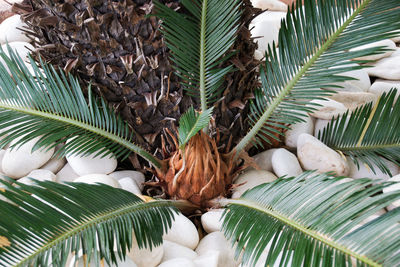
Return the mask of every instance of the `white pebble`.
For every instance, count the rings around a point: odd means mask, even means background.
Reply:
[[[313,106],[316,110],[309,114],[312,116],[319,119],[329,120],[342,114],[346,112],[347,108],[341,103],[331,99],[328,99],[324,100],[313,100],[309,102],[315,104],[321,105],[319,106]]]
[[[158,267],[196,267],[194,263],[190,260],[185,258],[175,258],[161,263]]]
[[[395,191],[399,191],[400,189],[400,174],[394,176],[387,181],[391,182],[395,182],[397,183],[383,189],[383,193],[387,193]],[[386,209],[391,210],[395,208],[400,207],[400,199],[395,201]]]
[[[400,56],[396,52],[394,53],[393,53],[391,57],[381,59],[373,63],[369,63],[368,65],[373,67],[369,68],[366,68],[366,70],[370,76],[372,76],[384,79],[393,80],[400,80]],[[396,50],[399,51],[400,49]]]
[[[80,176],[74,172],[69,163],[66,163],[62,169],[56,174],[57,176],[57,180],[60,182],[72,182],[77,178]]]
[[[125,260],[123,260],[117,259],[117,265],[108,265],[107,262],[104,261],[104,265],[101,266],[104,267],[116,267],[114,266],[123,267],[138,267],[130,258],[126,257]],[[72,257],[69,266],[67,263],[67,266],[72,267],[84,267],[88,266],[84,264],[84,260],[82,255],[78,258],[78,262],[75,262],[75,257]],[[90,266],[94,266],[94,258],[92,257]]]
[[[196,250],[199,256],[210,253],[209,251],[219,251],[219,259],[218,266],[227,266],[234,267],[240,265],[240,260],[235,260],[234,255],[235,257],[235,248],[233,248],[231,242],[227,240],[222,232],[213,232],[205,236],[200,242]]]
[[[119,180],[118,179],[118,184],[119,182],[121,188],[132,193],[133,194],[137,195],[141,195],[142,194],[140,189],[139,188],[137,184],[133,179],[129,177],[126,177]],[[111,175],[108,176],[112,177]]]
[[[291,148],[296,148],[297,146],[297,140],[300,134],[305,133],[309,134],[313,134],[314,130],[314,119],[309,116],[302,118],[306,121],[305,122],[301,122],[291,125],[291,129],[287,130],[285,134],[285,145]]]
[[[286,17],[286,12],[277,12],[267,11],[257,16],[250,24],[251,32],[251,37],[255,38],[255,42],[258,43],[258,50],[263,56],[268,47],[269,44],[271,47],[274,41],[276,46],[278,43],[278,37],[281,24],[281,20]]]
[[[143,173],[137,171],[129,170],[124,170],[120,171],[116,171],[109,174],[112,177],[117,180],[119,180],[123,178],[129,177],[135,181],[141,190],[143,190],[145,179],[145,177]]]
[[[371,102],[375,102],[377,100],[377,96],[375,94],[367,92],[350,92],[340,91],[333,95],[328,98],[331,99],[340,103],[344,105],[346,109],[353,110],[357,109],[356,108]]]
[[[194,262],[196,267],[218,267],[219,265],[218,266],[220,252],[218,251],[212,251],[210,250],[205,253],[199,256],[195,259],[192,261]]]
[[[356,51],[373,48],[378,47],[383,47],[386,49],[391,50],[391,51],[387,51],[383,53],[374,55],[370,55],[357,58],[354,58],[354,60],[377,60],[386,57],[390,56],[395,51],[393,51],[396,47],[396,43],[391,40],[387,39],[371,43],[364,45],[351,49],[350,50],[351,52]]]
[[[198,232],[195,226],[187,217],[180,213],[181,214],[175,214],[175,217],[171,227],[165,235],[164,233],[163,239],[180,244],[191,249],[197,248],[196,247],[199,242],[199,237]]]
[[[396,88],[398,89],[397,92],[395,99],[397,100],[398,97],[400,93],[400,80],[397,81],[393,80],[387,80],[377,79],[371,86],[369,90],[369,92],[375,94],[376,96],[380,96],[384,93],[385,93],[389,92],[392,88]]]
[[[49,149],[47,148],[40,148],[36,150],[32,153],[32,149],[38,140],[39,142],[40,137],[38,137],[20,146],[13,149],[9,148],[5,152],[2,163],[2,169],[5,175],[14,178],[18,178],[22,177],[26,175],[33,170],[39,168],[47,162],[52,156],[54,152],[54,148]],[[16,140],[11,142],[11,145],[15,144]]]
[[[316,170],[321,173],[332,171],[341,176],[346,176],[349,172],[349,167],[345,159],[339,154],[332,149],[327,146],[316,138],[308,134],[303,134],[299,136],[297,150],[297,155],[300,162],[304,170]]]
[[[64,166],[66,163],[66,161],[64,157],[62,158],[53,158],[49,160],[46,164],[41,167],[42,170],[48,170],[54,173],[56,173],[60,171]]]
[[[279,177],[285,176],[289,177],[296,176],[300,175],[303,172],[301,167],[296,156],[294,154],[283,148],[277,150],[273,153],[272,160],[272,164],[275,175]]]
[[[168,260],[176,258],[185,258],[191,260],[195,259],[198,256],[197,253],[190,249],[177,243],[166,240],[164,240],[163,245],[164,250],[164,254],[162,260],[162,262],[168,261]]]
[[[282,11],[286,12],[287,10],[287,5],[284,3],[278,0],[251,0],[252,5],[256,8],[259,8],[263,10],[276,11]]]
[[[88,174],[90,175],[85,175],[75,179],[74,182],[78,182],[82,183],[93,184],[99,183],[104,184],[111,186],[115,188],[120,188],[120,184],[115,179],[108,175],[102,174]]]
[[[25,28],[28,26],[23,22],[22,21],[20,15],[14,15],[4,20],[0,25],[0,44],[4,44],[7,42],[9,43],[18,41],[21,42],[29,42],[30,40],[24,33],[24,32],[20,30]]]
[[[2,149],[0,151],[0,173],[3,173],[2,166],[2,164],[3,158],[6,152],[6,150]]]
[[[217,231],[221,231],[223,222],[221,219],[224,209],[214,209],[204,213],[201,217],[201,222],[204,229],[207,233],[209,233]]]
[[[260,169],[268,171],[272,171],[272,157],[273,153],[278,149],[270,149],[253,156],[253,159]]]
[[[339,86],[343,88],[331,87],[325,87],[325,89],[328,89],[336,91],[350,91],[354,92],[361,91],[366,91],[370,88],[371,84],[371,82],[368,73],[366,69],[357,69],[359,70],[354,70],[341,73],[339,74],[342,76],[346,76],[351,78],[355,78],[355,80],[349,80],[342,82],[335,83],[336,86]],[[358,66],[358,64],[355,63],[346,65],[346,67],[354,66]],[[338,68],[336,67],[331,67],[334,68]]]
[[[139,248],[136,238],[133,233],[132,241],[132,245],[131,249],[127,252],[127,256],[134,261],[137,266],[138,267],[153,267],[158,266],[158,265],[163,257],[164,251],[163,246],[162,244],[156,247],[153,247],[151,251],[150,248]]]
[[[350,168],[349,177],[356,179],[364,178],[388,180],[391,177],[387,174],[385,174],[375,165],[377,164],[372,164],[373,168],[374,166],[375,174],[369,166],[361,162],[359,162],[359,169],[358,169],[356,164],[349,157],[348,159],[348,164]],[[395,164],[385,159],[381,158],[385,163],[386,167],[389,169],[393,176],[399,173],[399,167]]]
[[[76,174],[81,175],[85,175],[95,173],[108,174],[112,172],[116,169],[117,165],[117,159],[113,156],[108,155],[105,157],[98,156],[96,157],[92,154],[93,155],[85,156],[67,155],[66,159]]]
[[[56,181],[56,175],[50,171],[46,170],[38,169],[39,170],[34,170],[24,177],[17,181],[26,184],[34,184],[31,179],[34,179],[40,181]]]
[[[30,53],[30,52],[34,50],[34,47],[30,44],[26,42],[22,42],[16,41],[18,42],[14,42],[8,43],[8,44],[13,51],[21,57],[21,59],[25,61],[25,62],[29,62],[28,60],[28,56]],[[2,47],[3,50],[7,56],[11,56],[9,54],[7,45],[3,44]],[[0,62],[4,64],[4,62],[2,58],[1,57]]]
[[[232,198],[239,198],[244,192],[261,184],[272,182],[276,180],[277,178],[274,174],[268,171],[262,170],[247,170],[238,177],[234,182],[235,185],[241,185],[234,188]]]
[[[314,136],[317,137],[318,137],[318,135],[319,131],[322,136],[323,129],[327,126],[330,121],[331,123],[331,120],[329,120],[317,119],[315,123]]]

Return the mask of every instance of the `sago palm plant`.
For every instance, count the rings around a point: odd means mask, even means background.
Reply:
[[[395,209],[365,225],[359,226],[362,221],[399,198],[400,192],[385,194],[380,192],[391,183],[375,183],[368,179],[347,181],[329,174],[308,173],[254,188],[237,200],[226,199],[236,172],[249,165],[246,151],[252,146],[263,146],[292,125],[302,121],[306,113],[314,110],[309,101],[329,96],[335,92],[321,89],[349,79],[340,73],[361,68],[352,64],[368,62],[352,59],[384,52],[385,48],[377,47],[354,51],[349,49],[398,35],[400,31],[400,11],[397,0],[306,0],[303,7],[299,4],[288,13],[280,31],[278,51],[271,47],[266,52],[266,61],[260,68],[262,86],[256,89],[250,109],[250,130],[235,147],[221,149],[213,121],[213,107],[220,102],[223,77],[234,68],[223,64],[232,54],[226,54],[235,39],[240,13],[241,0],[181,0],[185,13],[179,13],[155,1],[157,15],[163,20],[162,29],[172,56],[171,60],[188,94],[199,97],[199,105],[188,109],[181,118],[176,132],[168,131],[169,139],[163,148],[165,159],[160,159],[133,143],[129,128],[108,106],[106,102],[93,96],[89,87],[86,99],[76,78],[42,62],[39,67],[32,59],[33,73],[29,71],[22,59],[10,50],[0,52],[4,63],[0,64],[0,127],[3,146],[16,139],[15,147],[40,136],[34,149],[47,149],[61,144],[58,156],[69,154],[115,155],[123,160],[133,152],[150,162],[160,185],[171,199],[146,202],[128,193],[102,185],[60,184],[41,182],[36,186],[11,185],[11,181],[3,182],[0,223],[0,264],[23,266],[63,266],[69,252],[79,253],[112,262],[124,257],[132,241],[133,231],[140,246],[151,246],[161,243],[161,237],[173,218],[174,207],[191,204],[203,208],[213,205],[226,206],[223,231],[237,246],[238,255],[244,250],[243,262],[255,263],[267,248],[266,264],[272,264],[280,256],[282,266],[347,266],[353,263],[362,266],[393,266],[400,263],[398,246],[400,242],[399,209]],[[396,90],[380,98],[375,105],[369,104],[332,122],[320,136],[324,142],[360,163],[378,163],[379,168],[386,169],[379,156],[400,164],[399,116],[400,100],[394,101]]]

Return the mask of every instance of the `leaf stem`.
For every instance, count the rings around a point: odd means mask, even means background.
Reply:
[[[205,112],[207,109],[206,89],[205,72],[206,49],[206,45],[205,41],[206,37],[206,28],[207,8],[207,4],[208,0],[203,0],[202,7],[201,23],[200,40],[200,71],[200,82],[199,84],[200,88],[201,112]]]

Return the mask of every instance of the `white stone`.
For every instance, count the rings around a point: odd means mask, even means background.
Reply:
[[[3,173],[2,166],[2,164],[3,158],[6,152],[6,150],[2,149],[0,151],[0,173]]]
[[[129,177],[135,181],[139,187],[140,190],[143,190],[144,186],[145,178],[144,174],[140,172],[131,170],[123,170],[121,171],[116,171],[109,174],[112,177],[117,180],[119,180],[123,178]]]
[[[224,209],[213,209],[201,215],[201,222],[204,229],[207,233],[210,233],[216,231],[221,231],[223,222],[221,219]]]
[[[137,266],[138,267],[153,267],[158,266],[158,265],[161,261],[163,257],[164,252],[163,245],[160,245],[151,249],[142,247],[141,250],[139,247],[135,236],[133,233],[132,241],[132,245],[131,249],[127,252],[127,256],[134,261]]]
[[[383,40],[371,43],[364,45],[351,49],[350,50],[351,52],[356,51],[378,47],[383,47],[386,49],[391,50],[380,54],[365,56],[357,58],[354,58],[354,60],[377,60],[386,57],[390,56],[394,51],[396,47],[396,43],[389,39],[385,39],[387,40]]]
[[[190,249],[177,243],[166,240],[164,240],[163,245],[164,250],[164,254],[162,259],[162,263],[163,262],[176,258],[185,258],[190,260],[194,260],[199,255],[191,249]]]
[[[8,43],[8,44],[12,50],[18,54],[25,62],[29,62],[28,60],[28,56],[30,53],[30,52],[34,50],[34,47],[30,44],[26,42],[22,42],[16,41],[18,42],[14,42]],[[3,43],[2,48],[7,56],[9,56],[9,54],[8,49],[6,44],[4,44]],[[4,63],[3,59],[0,59],[0,62]]]
[[[313,100],[309,102],[315,104],[317,104],[321,106],[317,106],[313,105],[312,107],[316,109],[313,113],[309,114],[312,116],[319,119],[329,120],[342,114],[346,112],[347,108],[341,103],[331,99],[328,99],[324,100]]]
[[[128,257],[126,257],[125,260],[123,260],[117,259],[117,265],[108,265],[107,262],[104,261],[104,265],[100,265],[103,267],[114,267],[118,266],[119,267],[139,267]],[[84,261],[83,256],[81,256],[78,258],[78,262],[75,261],[74,257],[71,258],[71,261],[69,265],[67,263],[67,266],[72,267],[85,267],[89,265],[85,265]],[[95,266],[94,263],[94,257],[92,257],[91,262],[89,266]]]
[[[398,31],[397,30],[397,34],[393,37],[389,39],[396,43],[400,42],[400,31]],[[392,31],[395,32],[396,32],[396,31]]]
[[[371,86],[369,90],[369,92],[375,94],[375,95],[380,96],[384,93],[385,93],[389,92],[392,88],[396,88],[398,89],[397,92],[395,99],[397,100],[398,97],[400,93],[400,80],[397,81],[393,80],[387,80],[377,79]]]
[[[20,42],[28,42],[31,40],[19,29],[26,29],[27,25],[23,22],[22,21],[20,15],[14,15],[4,20],[0,25],[0,44],[5,44],[6,42],[10,43],[19,41]]]
[[[273,153],[278,149],[269,149],[253,156],[253,158],[255,162],[261,170],[272,171],[272,157]]]
[[[218,264],[220,252],[218,251],[213,251],[209,250],[204,254],[199,256],[195,259],[192,261],[194,262],[196,267],[216,267],[220,266]]]
[[[356,108],[371,102],[375,102],[377,100],[377,96],[375,94],[367,92],[350,92],[340,91],[333,95],[328,98],[331,99],[340,103],[344,105],[346,109],[348,109],[352,111],[356,109]]]
[[[234,181],[235,185],[233,192],[232,198],[239,198],[244,192],[261,184],[272,182],[276,180],[277,178],[274,174],[268,171],[262,170],[248,170],[243,173]]]
[[[391,177],[387,174],[385,174],[374,164],[372,164],[373,168],[374,166],[375,174],[369,166],[361,162],[359,162],[359,170],[357,167],[355,163],[349,157],[347,160],[350,168],[349,177],[356,179],[364,178],[388,180]],[[392,174],[393,175],[395,175],[399,173],[399,167],[395,164],[383,158],[381,158],[385,163],[385,164]]]
[[[283,148],[280,148],[273,153],[272,160],[272,164],[275,175],[279,177],[285,176],[289,177],[296,176],[300,175],[303,172],[297,158],[294,154]]]
[[[66,164],[66,160],[63,156],[63,158],[59,158],[55,157],[55,158],[50,159],[46,164],[41,167],[42,170],[48,170],[54,173],[56,173],[60,171],[65,165]]]
[[[330,120],[317,119],[315,122],[314,135],[316,137],[318,137],[318,133],[322,134],[323,130],[328,124],[328,123],[332,121]]]
[[[56,175],[59,182],[72,182],[77,178],[80,176],[74,172],[69,163],[66,163],[64,166]]]
[[[108,155],[108,156],[102,158],[101,156],[94,157],[94,153],[93,155],[85,156],[67,155],[66,159],[71,166],[75,173],[79,175],[85,175],[94,173],[107,174],[111,173],[116,169],[117,165],[117,159],[113,156]]]
[[[38,169],[39,170],[34,170],[24,177],[18,180],[18,182],[19,182],[30,185],[35,183],[30,179],[34,179],[40,181],[56,181],[56,175],[50,171],[46,170]]]
[[[234,255],[235,257],[235,248],[233,248],[231,242],[227,240],[222,232],[213,232],[205,236],[200,242],[196,250],[199,256],[210,253],[209,251],[217,251],[221,254],[219,254],[218,266],[227,266],[234,267],[240,265],[240,260],[235,260]]]
[[[251,37],[256,39],[255,40],[258,44],[258,52],[259,50],[263,56],[269,45],[271,46],[274,41],[276,46],[278,45],[278,37],[281,24],[281,20],[286,17],[286,12],[278,12],[266,11],[258,16],[252,21],[250,25],[251,31]]]
[[[299,136],[297,148],[297,155],[300,162],[304,170],[316,170],[321,173],[332,171],[341,176],[346,176],[349,172],[349,167],[345,159],[339,154],[324,144],[316,138],[308,134],[303,134]]]
[[[175,258],[161,263],[158,267],[196,267],[194,263],[190,260],[185,258]]]
[[[142,194],[140,189],[139,188],[137,184],[133,179],[129,177],[126,177],[119,180],[118,179],[118,184],[119,182],[121,188],[132,193],[136,195],[140,195]],[[108,176],[112,177],[111,175]]]
[[[392,182],[396,182],[396,184],[391,185],[383,189],[383,193],[389,193],[395,191],[399,191],[400,189],[400,174],[394,176],[387,181]],[[400,199],[395,201],[386,209],[391,210],[395,208],[400,207]]]
[[[104,184],[111,186],[115,188],[120,188],[120,184],[115,179],[108,175],[102,174],[88,174],[90,175],[85,175],[75,179],[74,182],[78,182],[82,183],[93,184],[99,183]]]
[[[175,214],[175,217],[171,227],[165,235],[164,233],[163,239],[180,244],[191,249],[197,248],[196,247],[199,242],[199,237],[198,232],[194,224],[186,217],[181,213],[179,214]]]
[[[356,70],[348,71],[341,73],[340,72],[340,76],[346,76],[351,78],[355,78],[357,80],[349,80],[342,82],[335,83],[336,86],[339,86],[343,88],[331,87],[325,87],[325,89],[328,89],[336,91],[351,91],[355,92],[362,91],[366,91],[370,88],[371,84],[371,82],[368,73],[366,69],[360,69]],[[357,66],[359,65],[354,63],[352,64],[348,64],[347,67],[353,66]]]
[[[399,54],[395,52],[396,53],[393,53],[391,57],[381,59],[373,63],[369,63],[368,65],[373,66],[370,68],[366,68],[366,70],[370,76],[372,76],[384,79],[391,80],[400,80],[400,58]]]
[[[276,11],[282,11],[286,12],[287,10],[288,9],[286,4],[278,0],[251,0],[252,5],[256,8],[259,8],[263,10]]]
[[[291,125],[291,129],[287,130],[285,134],[285,145],[291,148],[296,148],[297,144],[297,140],[300,134],[305,133],[309,134],[313,134],[314,130],[314,119],[309,116],[302,118],[306,121],[305,122],[301,122]]]
[[[22,177],[26,175],[33,170],[40,168],[43,165],[51,158],[54,152],[54,148],[49,149],[45,148],[40,148],[32,152],[32,149],[38,140],[39,142],[40,137],[38,137],[20,146],[13,149],[9,148],[6,151],[3,158],[2,165],[2,169],[5,175],[9,176],[13,178],[18,178]],[[15,140],[10,143],[11,146],[17,142],[17,140]]]

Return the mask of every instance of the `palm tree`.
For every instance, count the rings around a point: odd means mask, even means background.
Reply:
[[[199,98],[199,108],[190,107],[180,119],[178,131],[170,134],[170,152],[162,161],[133,143],[128,126],[102,100],[93,96],[90,91],[86,101],[77,79],[42,62],[39,67],[31,58],[33,73],[29,71],[22,59],[12,51],[0,51],[0,55],[5,63],[0,65],[0,126],[3,146],[20,137],[15,147],[35,138],[40,137],[34,149],[49,148],[63,144],[57,155],[74,154],[113,154],[123,160],[133,152],[149,161],[162,186],[170,198],[183,201],[154,201],[146,203],[131,194],[102,185],[60,184],[40,181],[35,187],[2,181],[4,188],[0,193],[7,200],[0,203],[0,263],[24,266],[44,266],[51,260],[55,266],[62,266],[68,253],[83,250],[83,254],[114,263],[117,257],[123,258],[132,241],[132,228],[140,246],[152,246],[160,243],[162,234],[173,219],[174,207],[192,204],[202,207],[213,205],[226,206],[223,231],[237,246],[238,255],[244,248],[244,262],[255,263],[268,245],[266,263],[273,264],[280,254],[282,264],[325,266],[345,266],[354,261],[361,266],[392,266],[399,261],[396,244],[400,243],[399,209],[393,210],[363,226],[357,227],[367,217],[400,197],[400,193],[380,194],[390,183],[377,184],[366,178],[350,182],[329,174],[304,173],[298,177],[284,179],[252,189],[238,200],[215,199],[226,196],[236,172],[247,165],[245,152],[252,146],[263,146],[294,124],[303,121],[304,114],[315,110],[308,100],[324,98],[335,92],[321,89],[349,79],[340,73],[361,68],[350,63],[364,63],[368,61],[352,59],[384,52],[382,47],[353,51],[349,49],[400,34],[400,15],[397,0],[305,0],[304,8],[292,8],[281,27],[278,52],[270,46],[266,52],[266,61],[260,68],[262,86],[256,90],[249,118],[251,129],[234,148],[223,152],[218,149],[218,136],[212,125],[213,108],[221,97],[222,78],[232,70],[233,66],[221,67],[230,55],[225,55],[235,39],[241,1],[237,0],[181,0],[186,14],[180,14],[155,1],[157,14],[163,21],[162,30],[172,54],[171,59],[188,93]],[[395,90],[380,98],[376,105],[368,104],[350,114],[350,120],[359,124],[344,124],[348,116],[334,119],[321,135],[323,141],[348,155],[355,161],[385,168],[380,156],[398,164],[400,148],[399,101],[394,101]],[[118,242],[118,252],[114,252],[114,237]],[[83,199],[82,195],[90,195],[90,201]],[[104,195],[111,197],[104,201]]]

